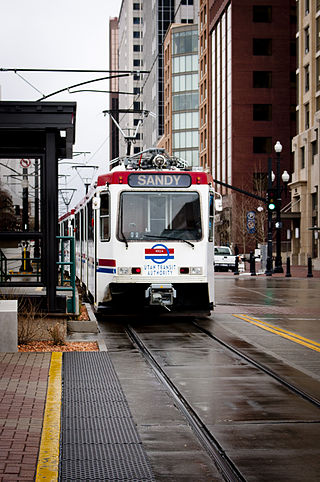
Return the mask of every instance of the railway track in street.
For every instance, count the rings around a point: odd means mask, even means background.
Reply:
[[[311,394],[279,373],[276,366],[272,369],[259,361],[254,354],[250,356],[199,324],[199,320],[179,320],[172,319],[172,323],[151,322],[146,319],[142,322],[135,319],[124,324],[127,336],[150,367],[184,417],[224,480],[233,481],[258,480],[266,472],[270,481],[277,468],[281,473],[283,465],[288,468],[288,454],[291,449],[293,458],[297,448],[290,448],[294,440],[302,440],[298,452],[313,454],[320,423],[320,399]],[[310,463],[306,470],[311,474],[309,481],[313,479],[317,469]],[[286,447],[284,459],[277,455],[277,445]],[[288,481],[294,476],[294,467],[289,470]],[[268,454],[261,459],[259,453]],[[269,464],[267,455],[274,464]],[[252,470],[257,472],[252,479]]]
[[[232,461],[228,456],[217,440],[202,421],[195,411],[182,394],[177,387],[170,379],[135,330],[128,324],[126,330],[129,337],[148,362],[152,368],[159,380],[164,384],[174,400],[176,405],[186,418],[189,424],[197,436],[200,442],[215,463],[225,480],[230,481],[245,481],[245,479]]]
[[[272,370],[256,360],[255,360],[234,347],[225,341],[211,333],[210,331],[200,326],[197,322],[193,322],[194,326],[195,326],[203,333],[209,336],[213,340],[217,342],[250,364],[257,368],[277,381],[290,390],[295,394],[301,397],[317,407],[320,408],[320,400],[314,397],[306,392],[302,389],[296,386]]]

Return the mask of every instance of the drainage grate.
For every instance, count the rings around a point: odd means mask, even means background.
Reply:
[[[60,470],[59,477],[60,481],[84,480],[89,481],[154,481],[150,465],[140,440],[125,397],[116,373],[107,352],[72,352],[63,354],[63,385],[61,431]]]

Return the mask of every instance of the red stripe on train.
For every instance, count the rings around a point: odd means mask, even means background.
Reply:
[[[116,265],[116,260],[110,259],[99,259],[99,266],[108,266],[115,267]]]

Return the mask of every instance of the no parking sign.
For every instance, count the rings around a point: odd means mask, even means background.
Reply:
[[[29,159],[22,159],[20,160],[20,164],[23,168],[27,168],[30,167],[31,163],[31,160]]]

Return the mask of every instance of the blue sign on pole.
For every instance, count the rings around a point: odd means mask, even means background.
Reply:
[[[255,212],[253,211],[248,211],[247,214],[246,219],[247,217],[247,230],[249,234],[251,234],[255,233],[255,222],[256,224],[255,217]]]

